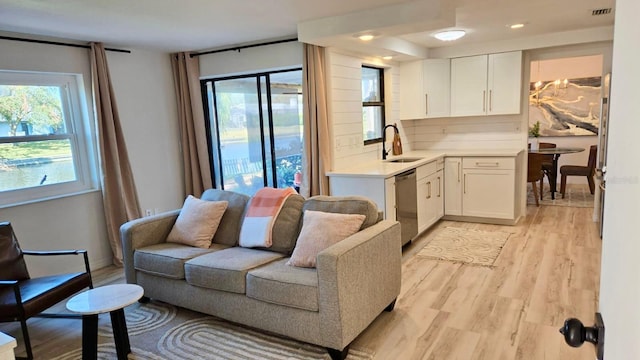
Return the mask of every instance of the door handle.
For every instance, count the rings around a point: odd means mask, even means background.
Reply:
[[[461,163],[459,162],[458,161],[457,166],[458,164],[457,177],[459,183],[461,181],[460,176],[461,170],[460,172]]]
[[[438,181],[438,193],[437,197],[441,197],[441,177],[437,177]]]
[[[565,342],[572,347],[579,347],[586,341],[594,344],[596,348],[597,358],[599,360],[603,359],[603,355],[605,330],[604,322],[600,313],[596,313],[596,320],[594,325],[590,327],[585,327],[581,321],[575,318],[570,318],[565,320],[563,327],[559,329],[560,333],[564,336]]]
[[[466,194],[466,174],[464,174],[463,179],[463,193]]]
[[[428,115],[428,93],[425,93],[425,114]]]
[[[486,90],[483,90],[483,112],[487,111],[486,110]]]
[[[426,184],[428,188],[428,192],[427,199],[430,199],[431,197],[431,182],[427,182]]]

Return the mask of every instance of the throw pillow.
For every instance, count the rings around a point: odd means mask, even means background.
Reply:
[[[335,244],[356,233],[360,228],[365,220],[365,216],[360,214],[353,214],[331,213],[308,210],[304,212],[302,228],[295,247],[287,265],[314,268],[316,265],[316,257],[318,253],[334,244]]]
[[[201,248],[210,248],[212,239],[219,225],[223,215],[228,206],[228,201],[208,201],[199,199],[189,195],[185,201],[176,221],[167,238],[167,242],[179,243]]]

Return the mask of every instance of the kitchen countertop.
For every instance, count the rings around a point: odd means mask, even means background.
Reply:
[[[398,156],[391,156],[384,160],[380,160],[374,161],[346,169],[338,169],[327,172],[327,176],[334,177],[347,176],[351,177],[355,176],[378,177],[382,177],[386,178],[420,166],[444,157],[470,157],[474,156],[503,157],[515,157],[524,149],[499,149],[493,150],[489,149],[487,150],[452,150],[430,151],[411,151]],[[420,158],[420,160],[403,163],[393,163],[388,161],[402,158]]]

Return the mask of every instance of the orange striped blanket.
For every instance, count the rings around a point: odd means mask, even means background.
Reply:
[[[262,188],[253,196],[243,222],[240,234],[239,245],[243,247],[270,247],[272,244],[272,227],[287,197],[297,192],[292,188],[279,189],[273,188]]]

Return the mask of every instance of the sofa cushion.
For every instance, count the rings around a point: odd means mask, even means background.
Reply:
[[[259,266],[281,258],[285,255],[273,252],[239,247],[233,247],[227,249],[206,254],[193,258],[185,263],[185,277],[187,282],[192,285],[218,290],[243,294],[245,293],[246,285],[245,286],[247,272],[252,269]]]
[[[166,240],[167,242],[180,243],[187,245],[203,248],[210,248],[212,239],[218,228],[221,219],[228,205],[228,201],[209,201],[198,199],[190,195],[185,200],[182,208]]]
[[[343,240],[359,231],[365,218],[365,215],[359,214],[344,214],[305,210],[303,218],[303,226],[296,244],[295,248],[287,265],[303,267],[316,267],[316,256],[323,250]]]
[[[159,276],[175,279],[185,279],[184,263],[190,259],[201,255],[224,249],[228,247],[227,245],[213,244],[211,248],[204,249],[180,244],[170,243],[163,243],[145,247],[135,250],[134,255],[134,268],[139,271]]]
[[[360,214],[366,216],[360,230],[364,229],[378,222],[379,219],[377,205],[368,198],[360,196],[346,196],[342,197],[334,196],[327,196],[321,195],[308,198],[303,207],[303,211],[309,210],[333,213],[352,214]]]
[[[318,279],[316,269],[310,268],[299,268],[286,265],[287,259],[281,259],[251,270],[247,273],[246,287],[246,296],[258,300],[280,305],[312,311],[318,311]]]
[[[250,197],[246,195],[229,191],[214,189],[207,189],[201,196],[201,200],[220,201],[228,201],[228,206],[220,222],[218,229],[213,238],[213,243],[233,246],[237,245],[241,226],[246,207]]]
[[[305,201],[304,197],[298,194],[288,196],[276,219],[272,231],[272,246],[268,248],[260,248],[260,249],[278,252],[286,255],[290,255],[294,249],[300,228],[302,209]]]

